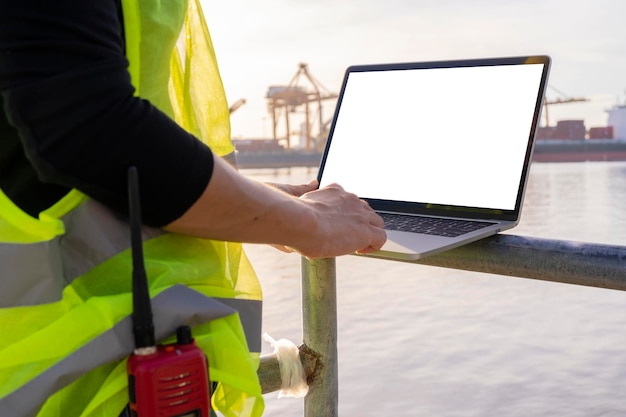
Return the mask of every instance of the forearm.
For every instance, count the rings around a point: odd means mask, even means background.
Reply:
[[[268,243],[299,247],[306,236],[314,233],[317,226],[315,213],[306,203],[273,187],[247,178],[239,174],[219,158],[215,158],[214,168],[210,183],[196,203],[181,217],[165,227],[167,231],[214,239],[255,243]]]

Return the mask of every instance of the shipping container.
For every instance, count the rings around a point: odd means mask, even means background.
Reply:
[[[586,138],[586,130],[584,120],[562,120],[557,122],[554,134],[554,139],[582,140]]]
[[[589,129],[588,135],[589,139],[613,139],[614,135],[613,128],[612,126],[603,126],[601,127],[593,127]]]

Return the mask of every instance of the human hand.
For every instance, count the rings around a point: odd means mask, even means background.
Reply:
[[[296,247],[283,249],[296,251],[309,258],[319,258],[336,256],[353,253],[368,253],[380,249],[387,239],[382,218],[375,213],[368,203],[351,193],[346,192],[342,187],[336,184],[332,184],[323,188],[305,193],[299,199],[312,208],[316,216],[316,227],[305,237],[303,242]]]

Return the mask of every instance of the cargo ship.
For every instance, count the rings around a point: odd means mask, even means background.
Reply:
[[[571,162],[594,161],[626,161],[626,104],[614,106],[611,110],[607,110],[608,118],[606,126],[586,128],[583,120],[560,120],[555,127],[542,127],[537,130],[533,159],[538,162]]]
[[[533,161],[538,162],[573,162],[596,161],[626,161],[626,104],[618,105],[607,111],[608,115],[608,121],[606,126],[586,128],[584,120],[561,120],[553,127],[542,127],[537,130]],[[278,139],[240,139],[234,141],[237,152],[238,167],[244,169],[278,168],[301,167],[318,167],[321,157],[321,151],[307,151],[303,149],[287,149]]]

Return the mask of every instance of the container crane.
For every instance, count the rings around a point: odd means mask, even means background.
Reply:
[[[548,86],[562,96],[562,98],[558,98],[553,100],[548,100],[546,96],[544,99],[544,104],[543,109],[545,117],[545,127],[548,128],[550,127],[549,118],[549,113],[548,109],[550,105],[570,103],[579,102],[585,102],[590,100],[584,97],[569,97],[554,87],[552,86]]]
[[[330,92],[310,74],[307,63],[300,63],[297,71],[287,86],[270,86],[267,93],[268,109],[272,117],[273,140],[283,139],[278,137],[278,130],[279,118],[284,110],[286,130],[286,149],[291,148],[290,114],[294,114],[299,107],[304,106],[304,136],[306,140],[306,150],[310,152],[314,140],[322,140],[324,131],[323,110],[322,103],[327,100],[337,99],[338,95]],[[318,136],[314,138],[312,132],[312,119],[317,117]],[[312,88],[307,89],[299,85],[300,78],[305,78]]]

